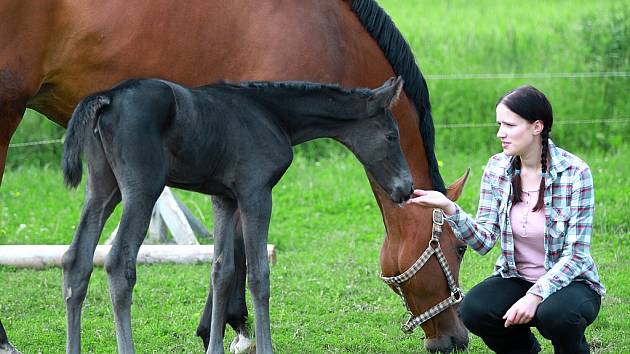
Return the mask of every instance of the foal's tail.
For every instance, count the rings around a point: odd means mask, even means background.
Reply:
[[[111,98],[103,94],[96,94],[83,99],[78,105],[74,111],[68,125],[68,129],[65,137],[62,164],[65,184],[70,188],[76,188],[80,182],[82,177],[82,163],[81,156],[84,147],[86,134],[95,129],[98,115],[101,109],[111,103]]]

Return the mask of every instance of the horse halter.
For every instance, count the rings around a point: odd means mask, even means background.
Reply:
[[[411,267],[400,275],[392,277],[386,277],[381,274],[381,279],[387,284],[394,287],[401,298],[403,303],[411,317],[402,325],[401,330],[406,333],[412,333],[416,327],[424,323],[449,307],[460,302],[463,298],[463,292],[457,285],[449,268],[448,263],[440,247],[439,238],[442,232],[442,226],[444,223],[444,215],[442,209],[433,209],[432,217],[433,221],[432,230],[432,235],[427,248]],[[434,253],[446,277],[451,294],[449,297],[426,311],[420,315],[414,316],[410,308],[402,289],[401,285],[412,278],[426,263]]]

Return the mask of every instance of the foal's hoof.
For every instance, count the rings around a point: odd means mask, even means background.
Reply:
[[[11,344],[7,342],[7,343],[0,344],[0,354],[22,354],[14,348]]]
[[[230,352],[236,354],[255,354],[255,343],[250,339],[240,334],[234,338],[230,345]]]

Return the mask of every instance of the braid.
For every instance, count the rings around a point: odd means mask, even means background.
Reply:
[[[512,183],[512,192],[513,190],[512,199],[512,203],[514,204],[518,203],[522,201],[521,196],[522,187],[521,184],[521,178],[520,174],[521,170],[521,164],[520,157],[516,156],[513,161],[513,165],[512,166],[513,170]]]
[[[541,180],[539,189],[538,198],[537,202],[532,211],[534,212],[543,208],[544,202],[545,180],[547,176],[547,163],[549,151],[548,147],[549,131],[547,128],[544,128],[541,134],[542,141],[541,162]]]

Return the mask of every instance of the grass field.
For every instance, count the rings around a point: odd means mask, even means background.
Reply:
[[[553,103],[556,122],[552,135],[555,142],[585,158],[594,172],[597,202],[592,251],[607,291],[599,317],[586,334],[596,353],[630,353],[630,186],[628,182],[630,150],[628,120],[607,123],[570,125],[573,120],[630,118],[630,77],[549,78],[540,77],[482,80],[438,80],[439,74],[546,73],[630,71],[630,0],[613,1],[444,1],[380,0],[411,45],[423,73],[428,79],[435,124],[486,123],[494,121],[494,102],[509,89],[529,82],[544,91]],[[298,150],[299,157],[274,192],[274,210],[269,241],[277,246],[278,262],[272,269],[271,320],[275,350],[279,353],[421,353],[421,331],[408,337],[398,329],[406,316],[399,299],[378,278],[378,256],[384,233],[380,214],[360,165],[337,145],[327,144],[310,144]],[[7,172],[0,190],[0,244],[69,244],[79,216],[83,191],[69,192],[63,188],[58,164],[61,145],[54,144],[37,147],[10,149]],[[202,352],[201,342],[193,335],[205,301],[210,273],[209,264],[182,266],[161,265],[139,267],[132,312],[135,342],[139,353],[181,353]],[[0,267],[0,316],[13,342],[25,353],[63,353],[66,338],[60,269],[28,270]],[[452,182],[470,166],[473,172],[460,203],[470,213],[475,213],[480,175],[489,154],[498,149],[494,128],[457,129],[437,128],[437,152],[445,182]],[[104,271],[99,268],[94,272],[83,316],[83,347],[86,353],[114,353],[116,348],[113,319]],[[64,131],[30,112],[12,142],[59,138]],[[462,268],[461,281],[465,290],[490,274],[498,249],[491,254],[484,258],[468,251]],[[212,224],[209,199],[201,195],[179,193],[189,206],[208,225]],[[469,353],[489,353],[478,338],[473,337]],[[109,234],[121,212],[117,210],[104,230]],[[542,341],[544,353],[552,353],[550,343]],[[329,156],[314,163],[313,155],[320,155]]]
[[[314,163],[299,157],[274,192],[274,204],[270,240],[278,249],[278,263],[272,267],[271,319],[275,350],[280,353],[413,353],[421,351],[421,332],[408,336],[398,330],[405,314],[399,300],[378,278],[378,255],[384,232],[379,212],[361,168],[351,156],[341,156]],[[629,263],[630,223],[627,218],[630,201],[630,187],[625,181],[630,170],[625,163],[629,150],[625,147],[621,153],[608,156],[577,151],[592,166],[596,185],[597,202],[593,241],[593,253],[608,291],[599,318],[588,330],[588,338],[596,347],[595,353],[630,353],[630,295]],[[210,265],[164,265],[140,266],[133,307],[133,323],[136,345],[140,353],[201,352],[201,343],[193,334],[202,309],[209,280]],[[6,174],[0,196],[0,243],[69,243],[79,214],[83,190],[68,192],[62,187],[61,176],[56,169],[24,168]],[[2,266],[0,276],[3,290],[0,294],[0,311],[15,343],[27,353],[61,353],[64,347],[65,328],[60,269],[19,270]],[[85,305],[83,328],[84,347],[88,353],[109,353],[115,351],[114,328],[104,270],[96,268]],[[470,180],[460,204],[474,214],[478,195],[478,184],[487,156],[481,153],[452,155],[443,160],[443,173],[447,181],[452,181],[468,167],[473,170]],[[467,253],[461,274],[462,286],[467,289],[491,273],[496,251],[483,258],[471,252]],[[190,193],[179,193],[210,225],[211,217],[208,198]],[[478,338],[472,338],[470,353],[487,353]],[[549,343],[543,342],[545,353],[551,353]],[[113,219],[106,228],[111,231]]]

